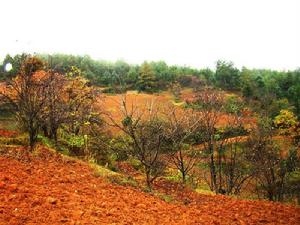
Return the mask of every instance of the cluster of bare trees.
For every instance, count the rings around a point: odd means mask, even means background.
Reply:
[[[121,101],[122,121],[117,121],[113,115],[109,115],[110,124],[123,131],[123,139],[129,154],[138,159],[143,166],[148,187],[151,188],[153,181],[159,176],[163,174],[167,164],[178,170],[181,175],[182,183],[186,183],[188,177],[197,165],[204,163],[208,165],[208,173],[204,173],[204,177],[212,192],[224,194],[239,194],[246,184],[257,185],[260,193],[272,200],[282,200],[287,193],[288,176],[299,167],[299,159],[295,151],[289,153],[287,158],[281,157],[279,149],[274,148],[273,130],[262,129],[262,123],[253,124],[248,131],[244,126],[244,113],[241,100],[237,99],[234,103],[227,103],[223,92],[212,89],[204,89],[196,93],[194,100],[188,108],[184,109],[173,106],[163,106],[150,102],[142,107],[128,102],[125,94]],[[225,114],[231,116],[226,121],[225,125],[219,125]]]
[[[198,110],[201,116],[201,123],[200,128],[198,131],[198,139],[202,144],[206,161],[209,167],[209,176],[205,174],[204,178],[212,191],[216,193],[229,194],[238,194],[245,183],[252,175],[247,172],[244,163],[244,153],[242,148],[241,150],[241,143],[244,138],[245,131],[243,123],[243,110],[242,103],[239,99],[235,103],[227,102],[223,92],[211,88],[207,88],[196,92],[195,99],[193,103]],[[226,126],[219,125],[225,114],[231,116],[226,119]]]
[[[94,89],[88,86],[87,81],[79,76],[73,76],[72,74],[64,75],[51,70],[47,69],[43,61],[36,57],[27,56],[21,66],[19,73],[16,77],[6,84],[5,88],[0,93],[1,99],[1,103],[6,103],[10,105],[12,110],[15,114],[20,126],[24,131],[28,132],[30,149],[33,150],[39,133],[43,133],[43,135],[53,140],[57,146],[58,138],[58,131],[60,128],[76,135],[83,129],[83,125],[89,122],[93,119],[96,121],[92,116],[92,103],[95,99],[96,93]]]
[[[223,107],[225,103],[222,93],[211,89],[206,89],[197,94],[195,98],[194,107],[190,107],[186,109],[179,108],[171,105],[163,106],[156,104],[152,101],[145,105],[141,106],[135,105],[127,100],[126,95],[123,95],[121,101],[121,111],[123,120],[118,122],[112,114],[108,116],[111,125],[116,127],[124,133],[124,142],[129,153],[140,161],[144,168],[148,187],[150,187],[154,180],[163,173],[167,163],[177,169],[181,173],[182,183],[186,183],[187,178],[193,170],[203,155],[207,158],[210,175],[206,179],[212,191],[219,193],[238,193],[242,185],[249,177],[243,173],[239,172],[238,168],[241,164],[240,151],[238,147],[239,137],[228,140],[226,131],[243,129],[241,122],[241,115],[237,113],[232,118],[231,125],[221,132],[218,128],[218,124],[223,114]],[[235,137],[239,134],[233,134]],[[195,148],[197,143],[200,144]]]
[[[200,120],[196,115],[195,111],[191,110],[188,114],[184,113],[178,114],[176,108],[171,106],[163,106],[159,105],[153,100],[142,106],[138,106],[128,102],[126,95],[123,95],[121,101],[121,105],[122,121],[117,121],[113,115],[109,115],[110,125],[118,128],[124,133],[123,140],[129,154],[138,159],[142,165],[145,173],[147,186],[151,189],[152,184],[155,179],[163,174],[168,163],[170,162],[179,170],[182,175],[183,182],[185,182],[188,172],[192,169],[195,164],[195,156],[188,154],[190,147],[184,146],[192,141],[190,139],[192,133],[198,128]]]

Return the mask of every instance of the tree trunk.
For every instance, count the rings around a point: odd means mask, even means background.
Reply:
[[[151,178],[150,169],[149,168],[145,168],[146,174],[146,180],[147,186],[151,192],[152,189],[152,185]]]
[[[217,194],[216,176],[216,169],[215,167],[214,156],[212,152],[210,159],[210,165],[211,181],[212,191],[216,191]]]
[[[184,170],[182,172],[181,170],[182,176],[182,183],[185,184],[186,182],[186,174]]]
[[[218,171],[219,175],[218,173],[219,178],[219,182],[218,193],[223,192],[222,189],[223,191],[222,182],[222,165],[221,152],[221,148],[223,147],[219,147],[218,156]]]
[[[32,152],[34,149],[37,139],[37,135],[35,130],[33,129],[29,131],[29,139],[30,151]]]
[[[54,139],[55,145],[56,147],[58,144],[57,132],[57,128],[55,127],[51,127],[51,135],[50,136],[53,141]]]
[[[185,184],[186,182],[186,172],[184,164],[184,161],[181,150],[179,151],[180,163],[180,171],[182,175],[182,183]]]
[[[42,128],[42,130],[44,134],[44,136],[49,138],[50,136],[46,125],[43,125]]]

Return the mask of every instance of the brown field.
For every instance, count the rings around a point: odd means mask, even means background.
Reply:
[[[228,225],[285,224],[295,225],[300,224],[300,209],[292,206],[265,201],[240,200],[220,195],[213,196],[182,191],[178,194],[184,198],[182,202],[167,203],[158,197],[140,191],[130,187],[125,187],[109,183],[102,177],[98,177],[88,164],[64,157],[53,151],[44,148],[40,148],[34,155],[26,154],[23,149],[11,149],[0,156],[0,225],[39,224],[127,224],[137,225],[172,224],[220,224]],[[169,185],[170,192],[176,192],[173,187]],[[165,187],[169,184],[160,184]]]
[[[127,106],[130,111],[133,105],[137,107],[141,110],[144,110],[147,106],[153,102],[155,106],[161,109],[166,109],[174,106],[178,108],[177,113],[185,113],[185,109],[181,107],[187,99],[192,98],[193,94],[191,89],[185,89],[182,93],[181,98],[183,102],[176,103],[173,96],[168,92],[164,92],[157,94],[151,94],[139,93],[135,91],[130,91],[125,95],[117,94],[119,95],[111,95],[103,94],[96,104],[96,108],[100,111],[104,111],[106,113],[110,114],[116,121],[120,122],[123,118],[121,113],[122,103],[122,98],[126,97]],[[231,115],[226,114],[222,114],[218,123],[219,127],[225,126],[230,123],[233,119]],[[248,128],[252,126],[257,122],[250,114],[244,117],[243,120],[245,128]],[[112,129],[113,131],[117,131],[116,129]]]

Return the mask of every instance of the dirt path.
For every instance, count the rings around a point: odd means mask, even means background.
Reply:
[[[166,203],[157,197],[126,187],[110,184],[102,178],[96,177],[94,172],[87,164],[60,156],[45,149],[33,156],[27,156],[21,148],[13,157],[0,155],[0,224],[7,224],[11,225],[18,224],[124,224],[166,224],[170,225],[177,224],[242,224],[291,224],[295,225],[300,224],[300,209],[295,207],[263,201],[238,200],[222,196],[215,196],[197,195],[192,202],[186,205]],[[16,160],[18,157],[26,160]]]

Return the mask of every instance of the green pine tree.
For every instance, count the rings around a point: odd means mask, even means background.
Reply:
[[[144,62],[141,66],[139,71],[139,75],[137,85],[138,90],[140,91],[151,92],[149,93],[156,91],[157,87],[157,83],[154,71],[151,67],[147,62]]]

